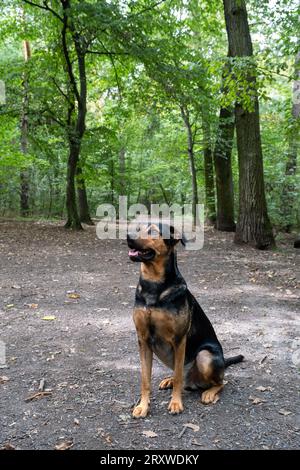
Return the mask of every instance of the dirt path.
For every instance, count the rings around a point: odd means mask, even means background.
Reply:
[[[8,443],[19,449],[52,449],[59,443],[68,442],[76,449],[261,449],[298,448],[300,443],[299,384],[300,349],[299,308],[300,250],[293,250],[290,240],[283,240],[276,252],[261,252],[232,245],[232,235],[206,231],[204,250],[197,252],[179,251],[179,267],[190,288],[212,321],[222,342],[226,355],[242,353],[247,357],[245,363],[230,367],[226,374],[227,384],[218,403],[210,407],[200,404],[198,393],[184,392],[185,411],[179,416],[170,416],[166,410],[171,391],[158,391],[158,382],[168,371],[155,360],[153,379],[153,397],[150,416],[141,422],[130,418],[131,409],[139,395],[139,364],[136,338],[131,313],[139,266],[128,261],[126,244],[122,241],[98,241],[93,227],[75,235],[54,224],[0,222],[0,341],[5,341],[8,367],[0,369],[0,448]],[[45,388],[52,394],[29,401],[25,400],[37,392],[41,379],[45,379]],[[199,426],[199,430],[188,428],[182,434],[183,426],[188,423]],[[153,431],[156,437],[148,437],[146,431]]]

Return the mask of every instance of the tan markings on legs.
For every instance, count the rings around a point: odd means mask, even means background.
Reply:
[[[173,388],[173,384],[174,378],[172,377],[167,377],[161,381],[159,385],[159,389],[162,390],[169,389]]]
[[[196,364],[202,379],[205,382],[210,383],[213,370],[213,357],[212,353],[207,350],[201,350],[197,355],[196,360]]]
[[[134,409],[132,415],[136,418],[143,418],[147,416],[149,410],[151,387],[151,379],[152,363],[153,353],[147,342],[149,333],[149,313],[143,309],[136,309],[134,312],[133,317],[137,332],[139,343],[139,349],[141,365],[141,399],[139,404]]]
[[[204,391],[201,396],[201,402],[205,404],[216,403],[219,399],[218,392],[222,390],[224,386],[222,382],[223,380],[223,372],[221,369],[219,379],[220,380],[216,381],[214,368],[213,363],[213,355],[210,351],[206,350],[201,350],[198,354],[196,358],[196,363],[201,377],[201,381],[211,387]]]
[[[141,370],[141,399],[139,404],[134,409],[132,414],[134,418],[143,418],[147,416],[149,410],[151,387],[151,380],[152,360],[153,354],[147,343],[143,340],[140,340],[140,348]]]
[[[174,346],[174,367],[173,388],[172,397],[170,402],[168,408],[171,414],[177,414],[183,411],[182,397],[183,381],[183,374],[185,354],[186,340],[186,336],[184,336],[179,345]]]

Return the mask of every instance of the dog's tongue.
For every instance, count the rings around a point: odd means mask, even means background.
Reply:
[[[130,256],[138,256],[139,255],[139,251],[137,250],[130,250],[128,254]]]

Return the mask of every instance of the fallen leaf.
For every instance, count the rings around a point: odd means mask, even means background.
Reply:
[[[46,316],[42,317],[42,320],[49,321],[51,321],[56,320],[56,316],[52,315],[48,315],[50,316]]]
[[[16,450],[16,448],[10,443],[5,443],[1,449],[2,450]]]
[[[157,437],[157,434],[154,432],[150,430],[148,431],[142,431],[142,434],[146,436],[146,437],[153,438]]]
[[[0,376],[0,384],[3,384],[9,381],[10,379],[6,376]]]
[[[184,427],[192,429],[194,432],[198,432],[200,428],[199,426],[192,423],[187,423],[183,425]]]
[[[14,307],[14,304],[10,304],[6,305],[6,308],[10,308]]]
[[[281,409],[277,412],[282,415],[287,416],[291,414],[292,414],[292,412],[284,409]]]
[[[15,289],[21,289],[21,286],[19,285],[13,285],[12,288]]]
[[[31,304],[27,304],[28,307],[34,309],[38,308],[38,304],[33,303]]]
[[[73,299],[78,299],[80,298],[80,294],[78,293],[70,293],[66,296],[68,296],[68,298]]]
[[[266,402],[266,400],[263,400],[257,397],[254,397],[250,396],[249,398],[252,402],[253,405],[256,405]]]
[[[74,445],[72,441],[65,441],[63,442],[62,442],[56,445],[55,448],[57,450],[66,450],[70,449]]]
[[[273,388],[269,386],[267,387],[262,386],[258,386],[257,388],[256,386],[256,390],[263,392],[268,391],[273,391]]]

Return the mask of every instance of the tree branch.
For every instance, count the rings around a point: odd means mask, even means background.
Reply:
[[[68,23],[68,17],[66,11],[65,11],[68,6],[64,2],[63,5],[64,10],[63,17],[63,27],[61,32],[62,36],[62,41],[63,51],[67,67],[67,69],[71,85],[75,96],[78,103],[80,103],[80,96],[73,71],[72,63],[71,62],[67,45],[67,41],[66,39]]]
[[[142,14],[148,11],[150,11],[154,9],[161,4],[169,0],[159,0],[148,7],[136,13],[134,13],[128,16],[128,18],[134,17]]]
[[[125,55],[129,56],[130,54],[127,52],[118,52],[102,51],[93,51],[88,49],[86,52],[91,54],[102,55]]]
[[[38,8],[51,12],[54,16],[62,22],[63,22],[63,18],[54,10],[48,6],[48,2],[45,0],[43,1],[43,5],[37,4],[29,0],[21,0],[25,3]]]
[[[60,87],[56,81],[54,77],[52,77],[52,80],[54,84],[63,97],[71,104],[71,101],[68,96]]]

